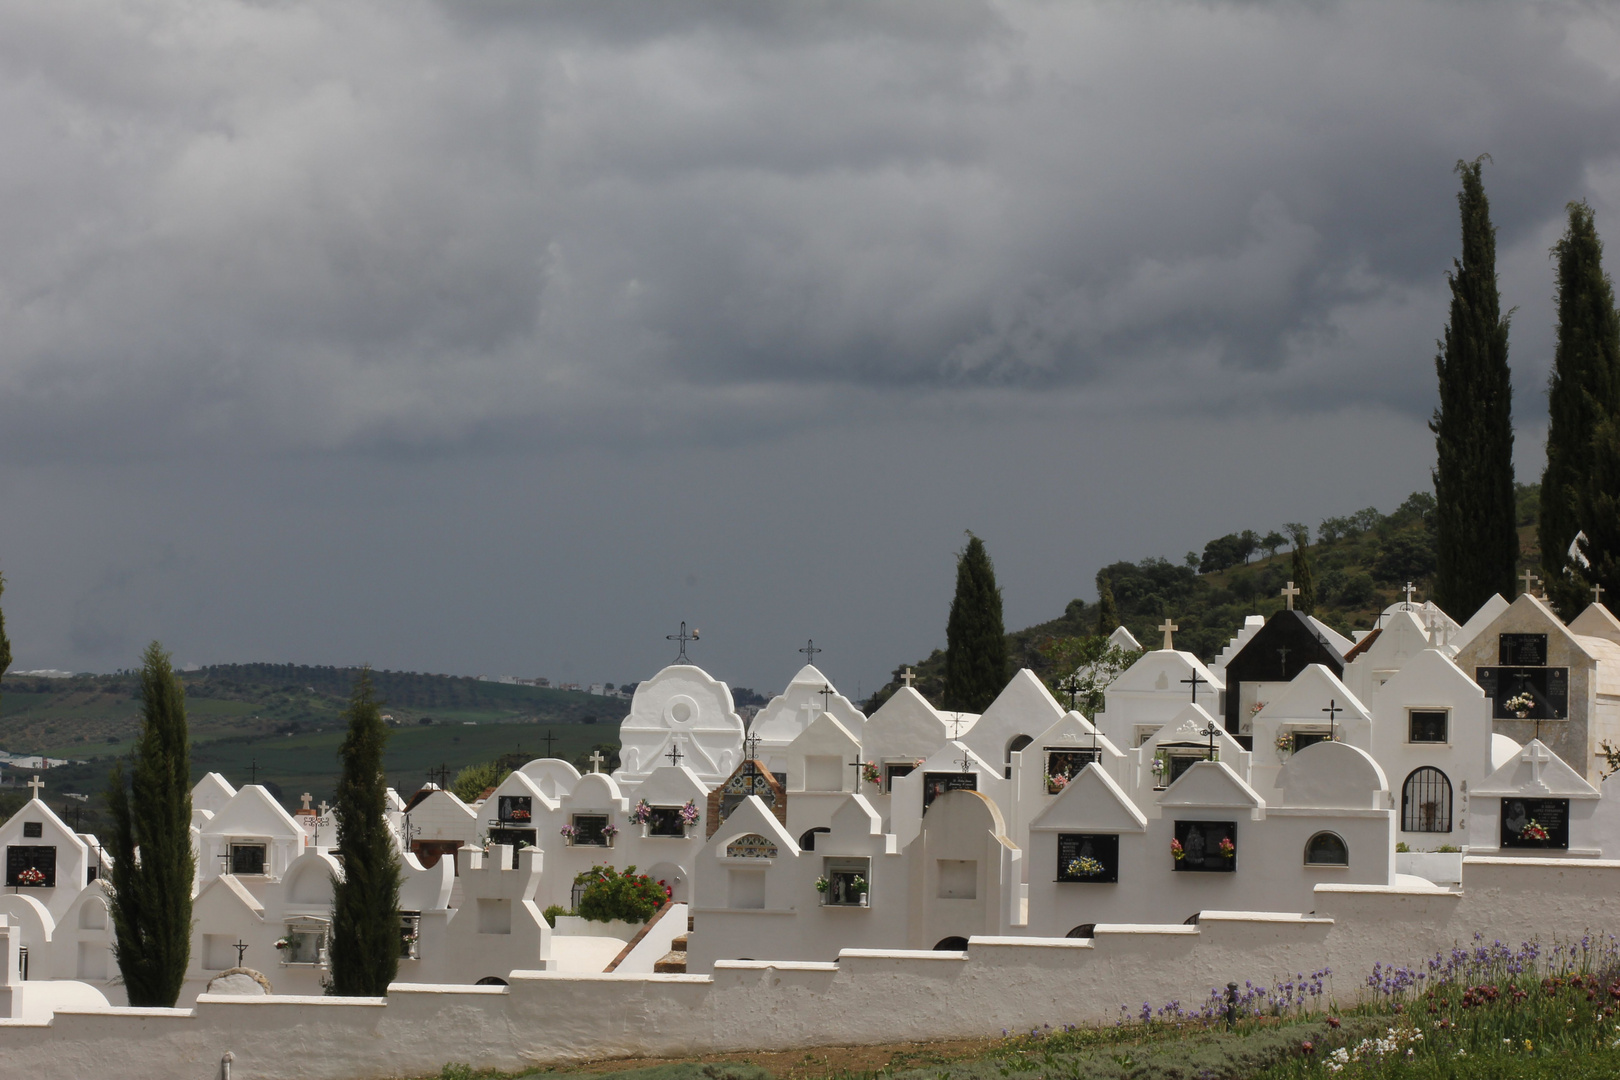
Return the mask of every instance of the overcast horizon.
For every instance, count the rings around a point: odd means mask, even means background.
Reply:
[[[1620,237],[1620,14],[1586,5],[921,2],[575,4],[416,0],[60,2],[0,13],[0,568],[15,669],[116,670],[158,637],[182,664],[288,662],[615,683],[644,680],[675,655],[665,638],[683,620],[704,632],[690,657],[723,681],[775,694],[818,644],[817,664],[851,696],[942,645],[957,553],[969,528],[990,547],[1012,629],[1057,616],[1109,561],[1181,555],[1224,533],[1395,505],[1430,484],[1436,353],[1458,241],[1455,162],[1484,154],[1515,388],[1518,479],[1539,481],[1554,320],[1552,246],[1572,199],[1590,202],[1602,237]]]

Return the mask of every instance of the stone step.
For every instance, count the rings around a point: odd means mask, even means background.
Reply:
[[[688,941],[688,934],[683,934],[671,940],[671,950],[684,953],[687,949]]]
[[[654,963],[654,973],[685,973],[687,969],[687,953],[682,950],[673,950]]]

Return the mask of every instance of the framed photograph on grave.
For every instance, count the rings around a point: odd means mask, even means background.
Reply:
[[[498,798],[498,820],[503,824],[528,825],[532,820],[532,796],[507,796],[503,795]]]
[[[252,843],[230,843],[229,848],[229,871],[232,875],[243,876],[264,876],[267,872],[267,844],[254,842]]]
[[[925,773],[923,788],[923,807],[925,811],[937,797],[949,791],[960,790],[976,791],[978,778],[976,773],[949,772]]]
[[[1501,848],[1567,850],[1569,846],[1569,799],[1508,798],[1501,799],[1500,844]]]
[[[1234,872],[1236,866],[1235,821],[1187,821],[1177,820],[1174,824],[1174,839],[1172,845],[1173,870],[1177,871],[1196,872]]]
[[[1045,773],[1048,794],[1055,794],[1060,791],[1091,762],[1100,760],[1101,754],[1100,749],[1087,747],[1044,747]]]
[[[1106,883],[1118,883],[1118,834],[1093,834],[1059,833],[1058,838],[1056,876],[1056,882]]]
[[[4,884],[8,887],[18,888],[23,887],[50,888],[55,886],[57,853],[54,845],[26,845],[22,846],[8,846],[6,850],[6,866]]]

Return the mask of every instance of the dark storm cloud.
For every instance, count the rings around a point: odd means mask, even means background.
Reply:
[[[1620,209],[1620,33],[1602,8],[1469,4],[539,3],[413,0],[107,5],[65,0],[0,14],[0,463],[40,516],[7,517],[5,565],[43,667],[125,664],[147,634],[191,635],[225,659],[331,658],[350,642],[386,665],[446,666],[433,618],[457,610],[459,663],[485,655],[603,656],[631,618],[679,619],[699,594],[737,628],[768,598],[836,624],[843,609],[868,653],[932,643],[934,616],[911,565],[922,546],[945,575],[962,526],[1005,531],[1004,576],[1031,587],[1063,559],[1063,590],[1083,591],[1097,560],[1179,550],[1262,515],[1302,517],[1401,496],[1424,477],[1433,354],[1456,237],[1453,162],[1488,151],[1505,304],[1518,306],[1512,357],[1531,448],[1550,345],[1550,245],[1568,199],[1589,197],[1606,232]],[[1209,481],[1233,456],[1268,462],[1256,432],[1286,423],[1325,435],[1270,492],[1228,493]],[[531,582],[536,610],[568,610],[567,622],[503,623],[461,598],[505,591],[513,577]],[[456,586],[402,600],[378,569],[436,578],[454,562]],[[339,476],[384,490],[349,517],[332,485]],[[1117,502],[1148,490],[1178,506],[1179,520]],[[1061,494],[1081,524],[1028,507]],[[375,618],[321,607],[363,593]],[[485,532],[489,505],[533,499],[500,515],[500,537]],[[579,536],[557,532],[558,508],[587,522]],[[1339,456],[1373,433],[1359,473]],[[1052,597],[1030,592],[1027,615],[1048,616]],[[861,541],[880,522],[893,550]],[[838,552],[836,575],[803,571]],[[799,501],[838,509],[810,521]]]

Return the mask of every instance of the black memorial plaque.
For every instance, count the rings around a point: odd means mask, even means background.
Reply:
[[[1539,799],[1510,797],[1501,799],[1500,846],[1504,848],[1522,848],[1567,850],[1569,846],[1569,799]],[[1545,840],[1538,835],[1538,831],[1545,834]]]
[[[934,773],[925,773],[923,788],[923,807],[925,811],[937,797],[949,791],[960,790],[977,791],[977,773],[948,772]]]
[[[1118,860],[1119,836],[1114,834],[1079,834],[1063,833],[1058,836],[1056,876],[1057,882],[1118,883]],[[1101,869],[1091,866],[1089,862],[1095,862]]]
[[[489,839],[492,845],[508,845],[513,849],[510,858],[511,869],[518,869],[520,851],[525,847],[535,847],[537,843],[537,830],[520,828],[492,828],[489,832]]]
[[[1533,702],[1522,719],[1541,720],[1565,719],[1568,715],[1569,681],[1568,669],[1559,667],[1476,668],[1476,681],[1492,701],[1493,719],[1515,719],[1519,710],[1507,708],[1507,702],[1522,694],[1527,694]]]
[[[532,820],[532,796],[501,796],[498,801],[498,818],[500,822],[505,823],[529,824]]]
[[[605,831],[609,821],[606,815],[577,814],[573,816],[572,823],[576,831],[574,842],[575,846],[608,846],[609,841]]]
[[[1174,860],[1173,869],[1177,871],[1202,872],[1234,872],[1236,864],[1235,848],[1232,858],[1222,855],[1221,840],[1235,841],[1235,821],[1177,821],[1174,825],[1175,840],[1181,845],[1182,858]]]
[[[1543,667],[1547,665],[1548,645],[1548,638],[1547,634],[1505,633],[1499,637],[1499,665],[1506,667]]]
[[[33,845],[19,846],[13,845],[6,848],[6,866],[4,884],[9,887],[18,887],[22,885],[18,879],[22,871],[32,869],[40,871],[44,876],[43,883],[36,887],[54,887],[56,874],[56,847],[48,845]]]
[[[1085,765],[1093,761],[1100,761],[1101,749],[1069,747],[1043,747],[1046,758],[1046,775],[1053,777],[1063,776],[1071,779],[1083,771]]]

